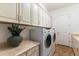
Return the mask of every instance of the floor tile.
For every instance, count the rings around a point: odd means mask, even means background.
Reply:
[[[54,55],[55,56],[74,56],[74,52],[72,48],[67,46],[56,44]]]

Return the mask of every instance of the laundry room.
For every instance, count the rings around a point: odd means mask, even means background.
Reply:
[[[79,56],[79,29],[78,24],[79,26],[79,3],[0,3],[0,56]]]

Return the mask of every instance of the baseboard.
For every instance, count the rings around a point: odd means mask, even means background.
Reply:
[[[70,46],[62,44],[55,43],[55,44],[64,46],[69,47],[73,48],[71,47],[73,46]]]

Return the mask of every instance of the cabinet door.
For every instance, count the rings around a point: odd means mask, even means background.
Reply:
[[[51,21],[50,17],[46,12],[45,14],[45,26],[48,28],[52,27],[51,26]]]
[[[30,5],[32,6],[31,13],[31,15],[32,25],[34,25],[38,26],[38,6],[35,4]]]
[[[50,16],[47,14],[47,20],[46,18],[47,22],[47,27],[51,28],[51,24],[52,26],[51,22],[52,24]]]
[[[38,56],[39,54],[39,46],[36,46],[28,50],[26,55],[29,56]]]
[[[38,12],[39,20],[38,18],[39,21],[38,22],[39,26],[43,26],[43,9],[42,11],[41,7],[39,7]]]
[[[46,27],[49,27],[49,20],[50,20],[47,13],[45,13],[45,17],[46,23],[45,21]]]
[[[43,27],[46,27],[46,22],[47,24],[46,17],[47,16],[45,12],[43,10]]]
[[[51,20],[49,15],[43,10],[39,7],[39,25],[45,27],[49,27],[50,29],[51,25]]]
[[[79,48],[73,48],[75,55],[75,56],[79,56]]]
[[[17,19],[16,14],[17,16],[17,4],[15,3],[0,3],[0,21],[3,22],[8,22],[17,23],[18,22]]]
[[[32,4],[28,3],[23,3],[21,4],[20,5],[20,23],[23,24],[31,24],[30,15],[30,5]]]

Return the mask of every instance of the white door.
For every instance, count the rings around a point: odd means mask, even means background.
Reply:
[[[17,19],[17,14],[18,16],[17,12],[18,14],[17,9],[17,4],[15,3],[0,3],[0,21],[4,22],[8,22],[17,23],[18,22]]]
[[[70,14],[71,24],[71,33],[74,34],[79,34],[79,5],[77,8],[72,10],[71,12],[70,10]]]
[[[38,6],[37,5],[33,3],[32,5],[31,3],[31,15],[32,25],[38,26]]]
[[[28,3],[23,3],[21,4],[20,5],[20,19],[21,17],[20,22],[22,24],[31,24],[30,13],[30,7],[31,9],[30,5],[32,4]]]
[[[70,25],[69,21],[70,23],[69,16],[65,14],[66,15],[55,15],[57,16],[53,17],[54,21],[54,25],[56,29],[57,35],[56,43],[59,44],[66,45],[67,46],[71,46],[72,44],[70,43],[72,43],[71,39],[70,30]]]

